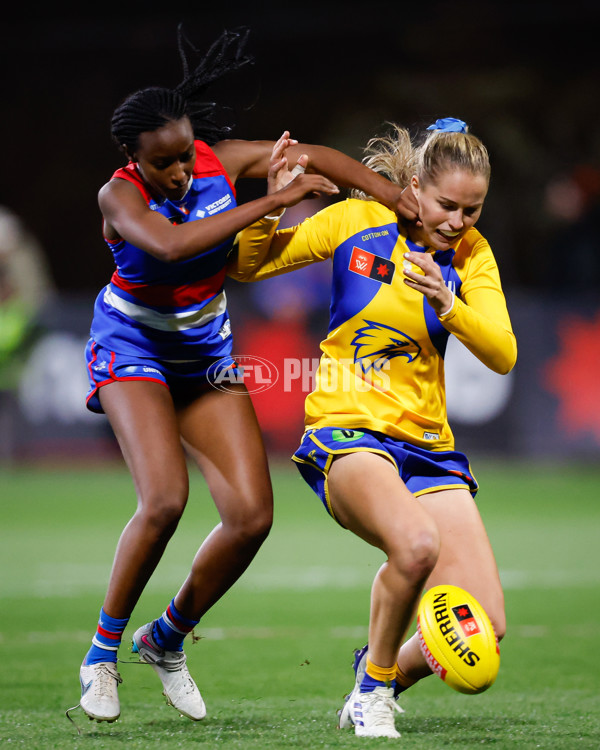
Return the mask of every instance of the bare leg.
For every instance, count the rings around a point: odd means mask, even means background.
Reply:
[[[441,491],[420,496],[419,500],[435,520],[440,534],[441,544],[438,560],[426,584],[427,588],[442,584],[456,585],[470,592],[483,606],[491,620],[498,638],[504,637],[506,626],[503,594],[495,558],[475,501],[467,490],[458,489]],[[419,679],[431,673],[421,653],[416,636],[412,636],[401,648],[397,664],[409,679]]]
[[[139,503],[136,512],[122,532],[116,551],[107,593],[103,607],[105,612],[113,617],[124,618],[129,616],[160,559],[177,525],[187,501],[188,489],[188,474],[171,395],[163,385],[145,381],[128,381],[109,384],[100,389],[101,403],[109,419],[133,478]]]
[[[381,667],[392,667],[396,661],[400,645],[411,619],[416,602],[437,558],[438,548],[437,528],[428,513],[407,489],[393,465],[380,455],[364,452],[342,455],[334,461],[329,473],[328,483],[332,506],[338,520],[351,531],[386,554],[387,560],[376,575],[372,588],[369,633],[369,651],[371,661]]]
[[[188,451],[198,464],[207,482],[222,522],[208,535],[195,556],[191,572],[174,600],[179,612],[192,619],[198,619],[223,595],[248,567],[269,532],[272,522],[272,492],[266,456],[259,427],[250,398],[241,387],[239,392],[235,394],[212,390],[178,412],[179,425]]]

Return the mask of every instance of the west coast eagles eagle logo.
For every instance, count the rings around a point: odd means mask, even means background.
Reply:
[[[371,369],[378,372],[383,368],[386,362],[396,357],[405,357],[410,363],[421,353],[421,347],[416,341],[400,330],[372,321],[365,320],[366,325],[355,332],[355,336],[351,343],[355,348],[354,359],[355,363],[359,364],[365,374]]]

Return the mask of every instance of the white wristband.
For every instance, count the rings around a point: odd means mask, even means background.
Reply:
[[[451,291],[452,297],[452,301],[448,309],[443,312],[439,313],[438,316],[441,317],[445,316],[451,312],[454,306],[455,300],[455,294]]]
[[[285,208],[283,208],[279,214],[273,215],[267,215],[262,218],[273,221],[280,219],[284,214],[285,212]]]

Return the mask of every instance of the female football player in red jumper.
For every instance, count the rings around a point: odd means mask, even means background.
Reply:
[[[134,650],[159,674],[168,703],[193,720],[203,719],[207,709],[188,670],[182,646],[185,636],[246,569],[269,532],[272,520],[272,492],[265,452],[251,400],[241,383],[224,392],[209,385],[210,367],[233,368],[232,337],[224,287],[226,265],[236,232],[260,217],[277,212],[311,194],[336,194],[338,185],[360,187],[410,219],[416,215],[410,199],[397,186],[351,158],[325,147],[296,144],[285,132],[276,147],[310,170],[285,188],[240,206],[236,205],[235,184],[239,178],[267,178],[274,142],[223,139],[230,129],[216,125],[217,106],[205,98],[209,84],[251,62],[244,50],[245,34],[226,32],[195,67],[189,67],[184,37],[180,37],[185,79],[173,89],[151,87],[130,94],[112,115],[112,136],[128,161],[99,191],[104,237],[117,265],[110,282],[97,297],[86,356],[90,381],[87,408],[107,415],[134,481],[138,507],[120,536],[96,632],[80,669],[81,707],[93,720],[114,721],[119,715],[117,650],[131,614],[179,522],[188,498],[187,456],[201,468],[221,519],[200,546],[186,579],[158,619],[139,628],[133,636]]]

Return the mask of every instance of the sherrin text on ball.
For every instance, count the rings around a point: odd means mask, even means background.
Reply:
[[[464,589],[450,585],[441,585],[432,588],[425,593],[418,607],[418,635],[422,651],[431,670],[452,688],[462,693],[475,694],[485,691],[494,683],[498,673],[500,662],[500,653],[493,627],[486,612],[476,599]]]

